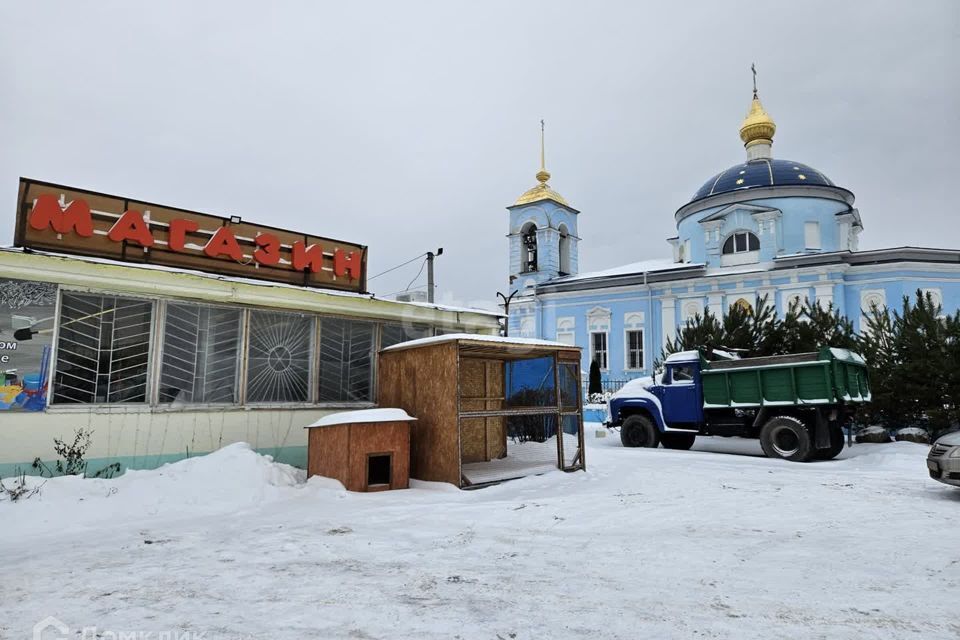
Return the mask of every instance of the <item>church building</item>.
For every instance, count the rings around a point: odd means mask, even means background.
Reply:
[[[756,299],[765,295],[781,316],[794,300],[838,308],[860,330],[867,312],[873,305],[898,307],[903,296],[913,296],[918,289],[930,294],[950,314],[960,306],[960,251],[907,246],[859,252],[857,243],[864,226],[852,192],[805,163],[772,157],[772,146],[776,125],[754,92],[749,112],[739,130],[746,152],[745,160],[711,176],[674,214],[678,235],[669,239],[673,259],[645,260],[601,271],[581,273],[578,267],[578,211],[550,186],[542,151],[538,183],[509,207],[510,291],[518,290],[509,308],[509,335],[551,339],[583,347],[583,371],[587,371],[591,360],[598,360],[605,379],[625,379],[649,374],[666,341],[674,337],[679,325],[708,308],[719,316],[732,305],[754,306]]]

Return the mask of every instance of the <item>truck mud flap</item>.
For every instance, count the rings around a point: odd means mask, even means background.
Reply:
[[[815,413],[815,423],[814,444],[816,449],[826,449],[830,448],[830,428],[828,416],[823,411],[818,409]]]

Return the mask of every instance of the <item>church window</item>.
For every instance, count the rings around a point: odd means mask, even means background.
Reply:
[[[607,332],[591,332],[590,339],[590,349],[591,361],[597,361],[601,370],[608,370],[608,361]]]
[[[643,329],[632,329],[626,331],[625,337],[626,341],[627,357],[626,368],[630,370],[640,370],[644,368],[643,339]]]
[[[760,247],[759,239],[754,233],[742,231],[734,233],[727,238],[722,249],[722,254],[744,253],[750,251],[758,251]]]
[[[751,304],[744,298],[740,298],[731,306],[740,308],[743,311],[749,314],[753,313],[753,308]]]
[[[559,227],[559,269],[560,275],[567,275],[571,273],[570,258],[570,237],[566,226],[562,224]]]
[[[522,261],[521,270],[523,273],[534,272],[538,270],[537,259],[537,231],[536,227],[533,223],[529,223],[523,227],[521,234],[522,246]]]

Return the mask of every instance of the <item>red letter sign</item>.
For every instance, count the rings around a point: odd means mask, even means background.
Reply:
[[[254,258],[258,263],[266,265],[275,265],[279,263],[281,257],[280,253],[281,245],[280,241],[275,235],[267,233],[261,233],[256,237],[255,242],[258,247],[253,254]]]
[[[360,278],[362,270],[362,255],[352,251],[348,254],[341,249],[337,249],[334,254],[334,272],[337,277],[348,275],[350,280]]]
[[[185,251],[186,234],[192,232],[199,230],[199,224],[193,220],[185,219],[172,219],[169,224],[169,228],[168,247],[173,251],[181,252]]]
[[[57,198],[49,194],[41,194],[37,198],[29,217],[29,226],[36,230],[43,230],[48,227],[52,227],[57,233],[63,234],[68,233],[72,230],[78,235],[85,237],[93,236],[93,226],[90,208],[84,200],[77,199],[70,203],[66,208],[62,209]]]
[[[294,269],[298,271],[302,271],[308,268],[312,272],[320,272],[323,262],[323,253],[321,245],[310,245],[308,248],[303,241],[295,241],[292,246],[292,264]]]
[[[149,226],[144,219],[141,212],[134,210],[128,210],[117,220],[108,233],[108,238],[114,242],[131,241],[135,242],[144,247],[152,247],[154,244],[154,240],[149,230]]]
[[[218,228],[204,248],[204,252],[210,257],[215,258],[221,255],[225,255],[236,261],[242,261],[243,257],[242,251],[232,231],[227,227],[223,226]]]

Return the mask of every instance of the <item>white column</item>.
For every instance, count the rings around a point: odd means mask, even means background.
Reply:
[[[675,303],[676,299],[671,297],[661,299],[662,311],[662,330],[663,346],[669,341],[673,340],[676,334],[676,314]]]

